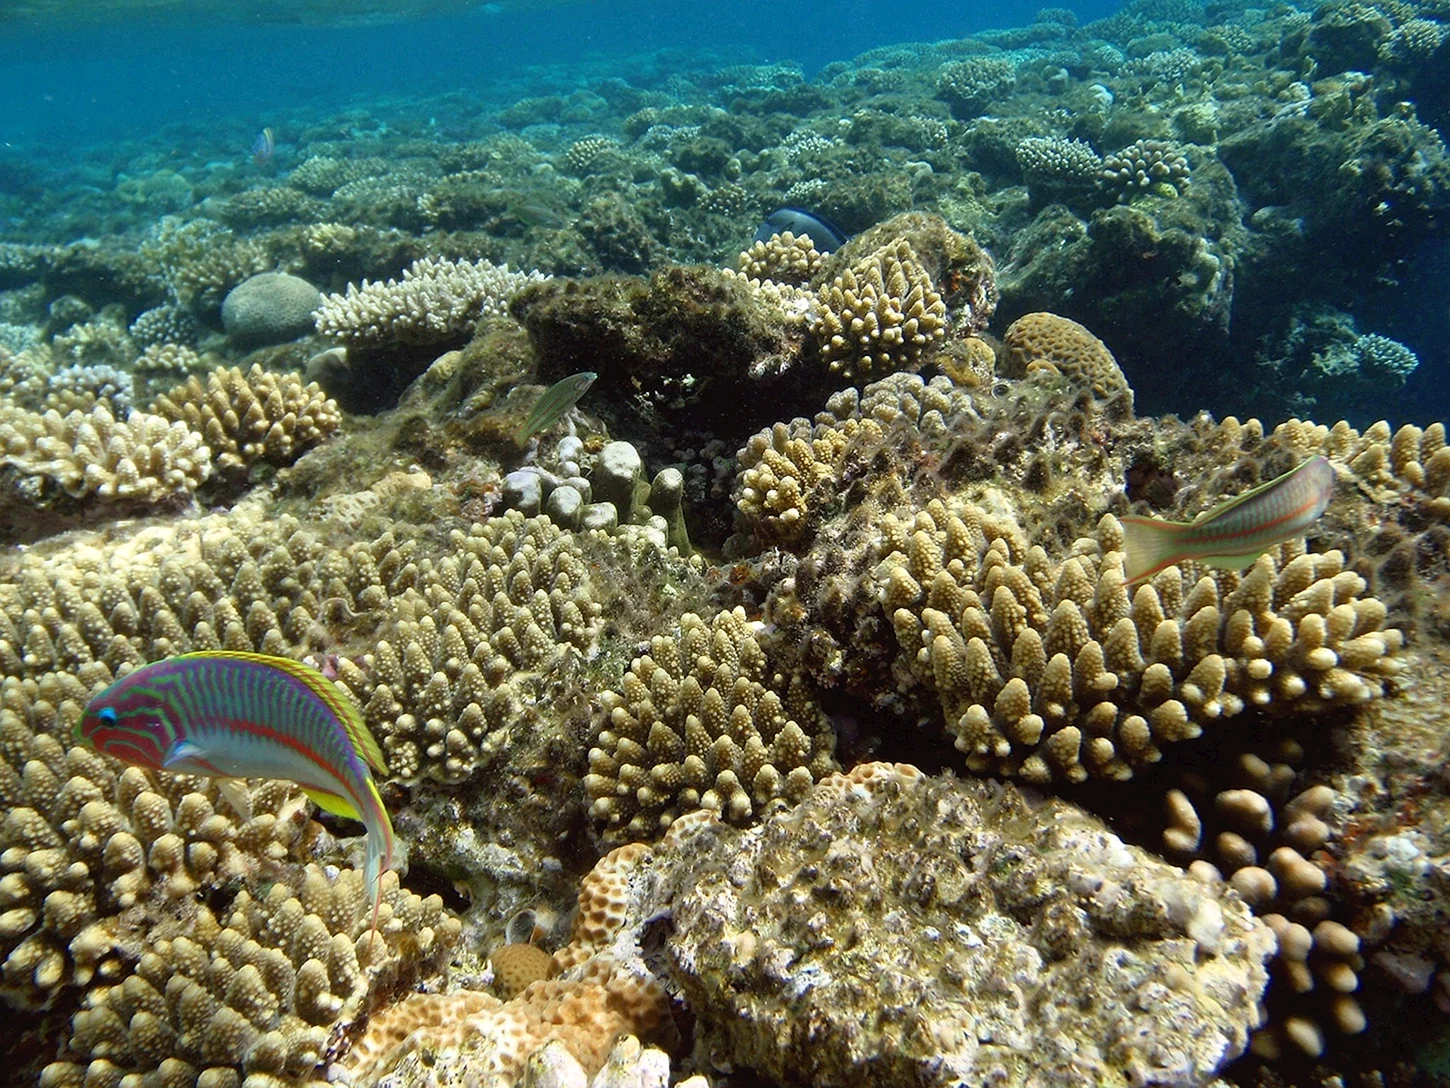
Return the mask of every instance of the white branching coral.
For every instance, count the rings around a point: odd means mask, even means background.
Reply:
[[[472,262],[424,258],[404,270],[401,279],[377,283],[349,284],[345,293],[327,295],[316,315],[317,331],[355,346],[421,345],[442,344],[467,336],[481,316],[506,313],[509,299],[523,287],[551,278],[537,271],[521,272],[483,260]]]

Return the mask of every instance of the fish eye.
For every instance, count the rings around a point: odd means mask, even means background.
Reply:
[[[117,713],[115,708],[107,706],[102,708],[98,712],[98,717],[103,723],[110,724],[114,724],[117,720]]]

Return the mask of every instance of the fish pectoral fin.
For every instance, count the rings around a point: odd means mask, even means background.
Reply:
[[[244,781],[236,778],[218,778],[217,782],[218,788],[222,796],[238,816],[244,823],[250,822],[252,815],[251,798],[250,793]]]
[[[202,746],[191,740],[179,739],[172,744],[162,762],[162,767],[170,772],[208,774],[214,773],[204,763],[206,752]]]
[[[339,795],[308,787],[303,787],[305,793],[323,810],[335,815],[357,820],[361,819],[360,814],[350,801]]]

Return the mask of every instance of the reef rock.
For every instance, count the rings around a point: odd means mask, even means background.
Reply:
[[[875,763],[823,779],[800,805],[743,832],[704,814],[681,821],[654,852],[653,869],[668,883],[673,869],[683,874],[673,897],[669,971],[697,1019],[697,1056],[799,1085],[1200,1085],[1243,1049],[1258,1019],[1274,937],[1222,883],[1187,873],[1122,842],[1096,820],[1061,800],[1032,801],[1013,787],[985,781],[929,778],[911,766]]]

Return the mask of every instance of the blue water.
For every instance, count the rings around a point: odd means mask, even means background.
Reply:
[[[43,144],[51,153],[126,137],[142,137],[166,124],[261,126],[277,110],[342,104],[361,96],[468,91],[486,100],[514,100],[518,90],[501,86],[525,68],[624,58],[662,50],[707,51],[727,62],[795,62],[811,73],[828,63],[892,42],[953,39],[981,29],[1023,24],[1042,5],[1029,1],[986,7],[939,0],[905,6],[880,0],[823,0],[786,4],[749,0],[725,4],[646,0],[632,4],[585,2],[534,11],[490,13],[484,6],[463,14],[374,25],[327,27],[238,23],[215,16],[113,20],[71,30],[41,19],[0,24],[0,144]],[[1067,4],[1083,22],[1108,15],[1118,6],[1109,0]]]

